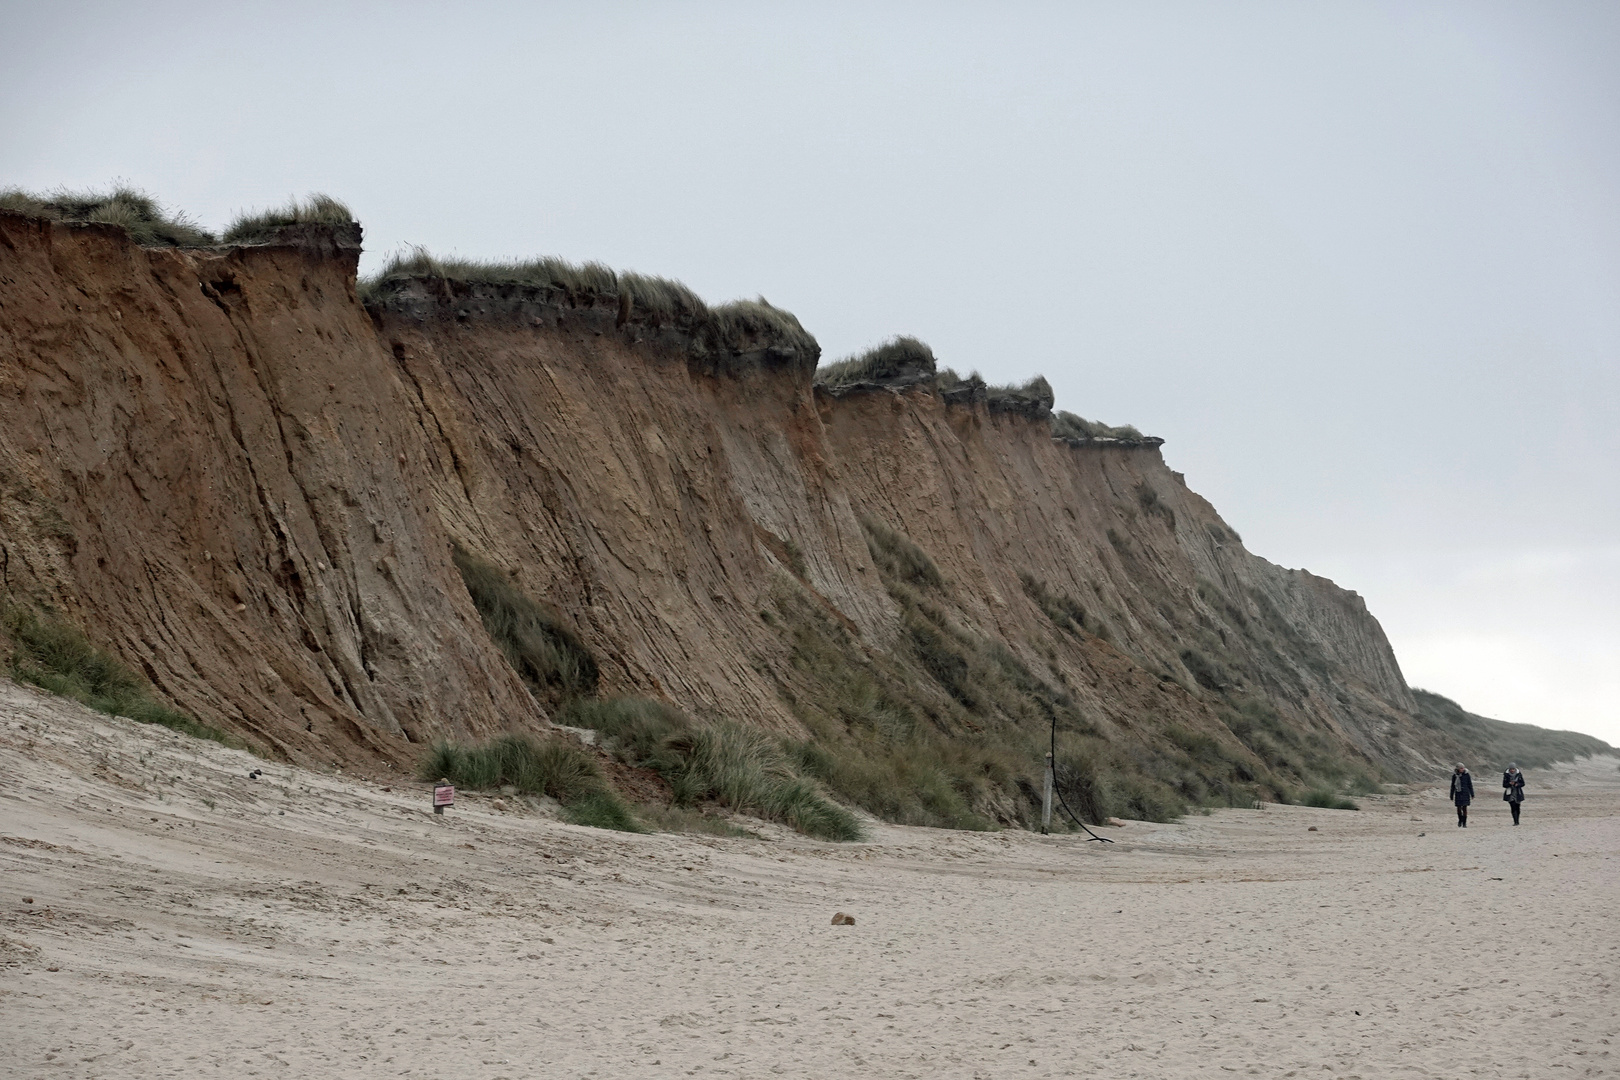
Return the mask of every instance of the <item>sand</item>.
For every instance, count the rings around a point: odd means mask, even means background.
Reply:
[[[303,772],[82,709],[0,680],[0,1072],[8,1077],[383,1076],[458,1077],[1033,1077],[1086,1076],[1519,1077],[1619,1075],[1620,1001],[1613,990],[1620,951],[1620,762],[1608,757],[1530,774],[1523,827],[1514,829],[1485,766],[1472,827],[1460,831],[1439,790],[1366,798],[1360,813],[1273,806],[1105,830],[1116,845],[1018,833],[967,834],[879,825],[870,844],[828,845],[739,818],[758,837],[623,835],[562,824],[541,805],[500,812],[489,798],[466,798],[436,820],[420,783]],[[830,925],[835,910],[855,916],[855,926]]]

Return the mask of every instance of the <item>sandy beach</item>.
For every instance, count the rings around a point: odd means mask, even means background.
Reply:
[[[1105,830],[1115,845],[1019,833],[972,834],[876,825],[871,843],[828,845],[740,818],[756,837],[625,835],[560,824],[545,808],[464,796],[444,818],[431,815],[424,785],[296,770],[0,683],[0,1057],[6,1077],[385,1076],[457,1077],[983,1077],[1142,1076],[1524,1077],[1618,1075],[1620,924],[1620,762],[1608,757],[1531,773],[1522,828],[1496,796],[1496,762],[1475,766],[1483,797],[1464,832],[1437,788],[1363,799],[1360,813],[1274,805]]]

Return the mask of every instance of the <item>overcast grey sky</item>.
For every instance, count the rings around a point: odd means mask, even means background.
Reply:
[[[1065,409],[1165,436],[1165,454],[1265,558],[1324,574],[1363,594],[1390,634],[1409,680],[1492,716],[1588,731],[1620,744],[1620,4],[1584,3],[745,4],[21,4],[0,0],[8,47],[0,78],[0,183],[39,189],[128,179],[217,228],[237,210],[320,189],[347,200],[368,229],[367,267],[408,242],[474,257],[556,254],[681,278],[712,301],[759,294],[796,312],[833,358],[901,332],[928,340],[945,363],[1002,381],[1046,373]]]

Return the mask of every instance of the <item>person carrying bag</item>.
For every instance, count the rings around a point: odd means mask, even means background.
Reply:
[[[1524,798],[1524,777],[1516,764],[1511,764],[1503,776],[1502,782],[1504,790],[1503,799],[1509,803],[1512,816],[1512,824],[1517,827],[1520,823],[1521,804]]]

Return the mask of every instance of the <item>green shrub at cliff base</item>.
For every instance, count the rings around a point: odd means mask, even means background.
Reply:
[[[449,779],[457,785],[474,790],[491,790],[509,786],[522,794],[550,796],[563,805],[565,818],[573,823],[632,832],[643,831],[628,808],[613,794],[590,751],[559,738],[540,741],[521,735],[507,735],[483,744],[469,745],[447,742],[436,743],[418,767],[418,776],[425,780]]]
[[[304,200],[292,199],[281,207],[238,215],[224,233],[223,242],[227,244],[250,244],[273,239],[281,227],[299,224],[345,225],[353,223],[354,217],[347,205],[332,197],[317,193]]]
[[[151,196],[126,184],[104,192],[60,190],[46,194],[35,194],[16,189],[0,190],[0,208],[54,221],[111,224],[122,228],[137,245],[148,247],[206,247],[216,243],[215,237],[181,213],[167,211]]]
[[[827,797],[813,780],[802,774],[777,740],[767,732],[729,722],[699,725],[666,704],[633,698],[572,701],[558,716],[559,723],[593,729],[605,735],[608,748],[629,765],[655,770],[671,784],[676,807],[690,807],[705,800],[786,825],[813,837],[843,841],[863,839],[864,831],[855,815]]]
[[[13,646],[9,668],[11,676],[110,715],[122,716],[143,723],[160,725],[189,735],[229,745],[240,745],[226,734],[156,700],[144,680],[110,654],[94,646],[82,631],[60,618],[45,615],[8,603],[0,612],[0,627]]]
[[[595,693],[599,675],[597,664],[588,648],[555,611],[533,600],[515,587],[508,576],[489,563],[474,556],[458,545],[451,553],[485,628],[512,666],[537,697],[555,703],[575,696]]]

